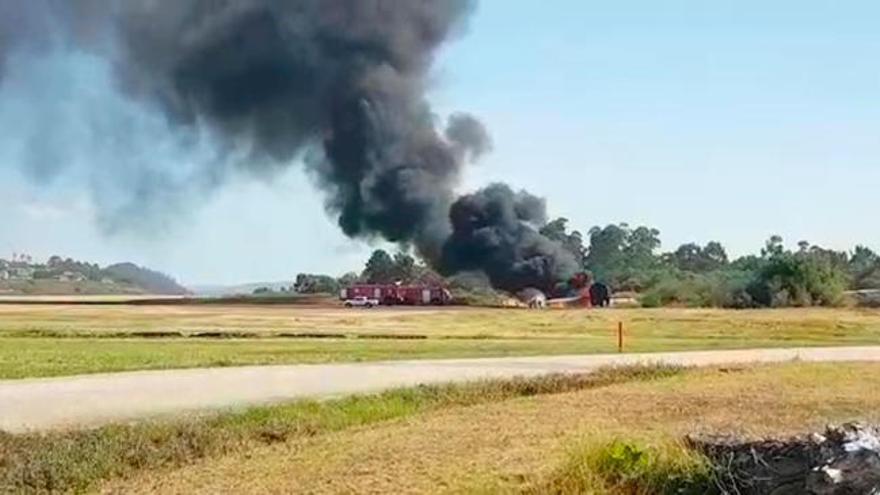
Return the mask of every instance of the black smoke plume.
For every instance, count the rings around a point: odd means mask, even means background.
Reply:
[[[230,167],[266,176],[302,159],[326,195],[326,207],[348,237],[379,238],[415,247],[424,258],[445,273],[482,268],[498,288],[516,289],[531,285],[547,287],[552,278],[570,275],[571,262],[559,246],[536,232],[543,219],[543,201],[498,185],[457,200],[454,193],[464,165],[491,149],[490,137],[478,120],[466,114],[455,114],[442,125],[425,98],[426,82],[436,48],[460,29],[474,6],[472,0],[105,0],[0,0],[0,63],[9,62],[9,53],[27,48],[35,57],[47,45],[86,50],[110,61],[120,90],[128,99],[164,114],[171,132],[208,133],[221,158],[184,176],[212,187],[225,182]],[[139,179],[131,188],[137,201],[169,203],[162,184],[173,183],[153,167],[134,178],[150,177],[148,187]]]
[[[485,272],[493,286],[513,290],[532,287],[548,292],[552,291],[557,283],[568,279],[578,271],[578,265],[573,255],[564,249],[562,245],[540,234],[537,230],[547,222],[545,201],[524,191],[514,192],[505,184],[493,184],[475,193],[462,196],[451,206],[450,215],[453,232],[444,247],[441,265],[448,273],[478,270]]]

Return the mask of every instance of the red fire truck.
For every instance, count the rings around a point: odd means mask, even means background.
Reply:
[[[344,301],[360,297],[365,297],[378,300],[382,305],[443,305],[451,303],[452,299],[451,295],[447,289],[438,286],[420,285],[374,284],[356,284],[340,291],[340,299]]]

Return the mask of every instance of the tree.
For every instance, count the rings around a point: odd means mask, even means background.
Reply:
[[[614,278],[621,270],[623,263],[623,252],[628,234],[628,227],[625,223],[620,225],[609,225],[603,228],[599,227],[592,227],[589,232],[589,249],[585,261],[586,266],[592,273],[597,281],[609,283],[615,285]]]
[[[855,248],[848,262],[848,269],[851,279],[851,287],[856,290],[865,289],[873,289],[880,288],[880,257],[872,249],[859,245]]]
[[[445,285],[446,281],[444,277],[422,262],[416,264],[414,268],[414,274],[410,282],[420,284],[432,286],[440,286]]]
[[[368,283],[377,284],[385,284],[395,282],[397,273],[394,259],[385,250],[379,249],[374,251],[368,260],[362,273],[361,278]]]
[[[295,291],[302,294],[335,294],[339,292],[340,288],[339,284],[335,278],[327,275],[317,274],[311,274],[301,273],[297,275],[294,287]]]
[[[720,242],[714,241],[709,241],[703,249],[703,255],[706,263],[710,266],[709,270],[720,268],[729,264],[729,259],[726,250]]]
[[[688,243],[680,245],[675,251],[664,256],[664,259],[680,270],[685,271],[698,272],[702,254],[702,249],[697,243]]]
[[[568,218],[561,217],[547,223],[540,229],[540,233],[546,237],[561,244],[566,250],[572,254],[579,266],[583,266],[585,261],[586,254],[586,250],[583,243],[583,237],[581,233],[576,230],[569,232],[567,228]]]
[[[849,261],[850,268],[854,273],[858,273],[868,271],[876,267],[880,261],[880,257],[871,249],[862,245],[857,245],[854,249]]]
[[[618,225],[609,225],[604,228],[595,227],[590,230],[590,245],[585,264],[597,281],[607,283],[616,289],[633,290],[640,289],[652,279],[662,267],[661,260],[654,252],[660,247],[659,230],[643,226],[631,229],[628,224],[623,223]]]
[[[661,243],[659,236],[660,233],[658,229],[641,226],[629,232],[626,241],[626,245],[624,251],[630,262],[643,266],[651,265],[655,262],[654,251],[660,247]]]
[[[405,252],[397,252],[393,258],[393,281],[399,281],[405,283],[411,283],[416,278],[417,272],[416,262],[414,258]]]
[[[780,236],[773,236],[767,243],[762,251],[763,257],[747,290],[753,301],[759,306],[792,306],[835,305],[840,302],[848,280],[846,253],[829,250],[813,245],[800,243],[798,252],[792,252],[785,249]]]
[[[726,252],[722,245],[717,242],[713,241],[708,243],[704,248],[695,243],[691,243],[683,244],[673,252],[664,256],[664,259],[680,270],[689,272],[700,273],[705,273],[719,269],[728,264],[728,260]]]
[[[342,287],[349,287],[356,284],[360,281],[360,277],[357,273],[353,272],[348,272],[339,278],[337,282]]]
[[[778,256],[783,254],[784,252],[783,240],[781,236],[777,235],[772,235],[765,245],[761,252],[761,256],[764,258],[770,258],[774,256]]]

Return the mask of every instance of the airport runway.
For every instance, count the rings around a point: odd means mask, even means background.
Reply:
[[[586,372],[603,366],[642,363],[663,363],[690,366],[783,362],[795,360],[818,362],[857,361],[880,361],[880,347],[835,347],[625,354],[403,361],[341,364],[237,367],[130,372],[55,378],[0,381],[0,430],[15,432],[92,426],[186,412],[194,412],[294,400],[300,398],[324,398],[356,393],[367,393],[407,386],[558,373]]]

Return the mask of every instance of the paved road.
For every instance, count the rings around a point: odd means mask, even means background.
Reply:
[[[880,361],[880,347],[855,347],[851,348],[819,348],[629,354],[381,362],[375,363],[246,367],[132,372],[57,378],[0,381],[0,430],[15,432],[95,425],[173,413],[268,403],[306,397],[327,397],[429,383],[458,382],[478,379],[537,375],[556,372],[584,372],[603,366],[639,363],[665,363],[692,366],[721,364],[783,362],[798,359],[805,361]]]

